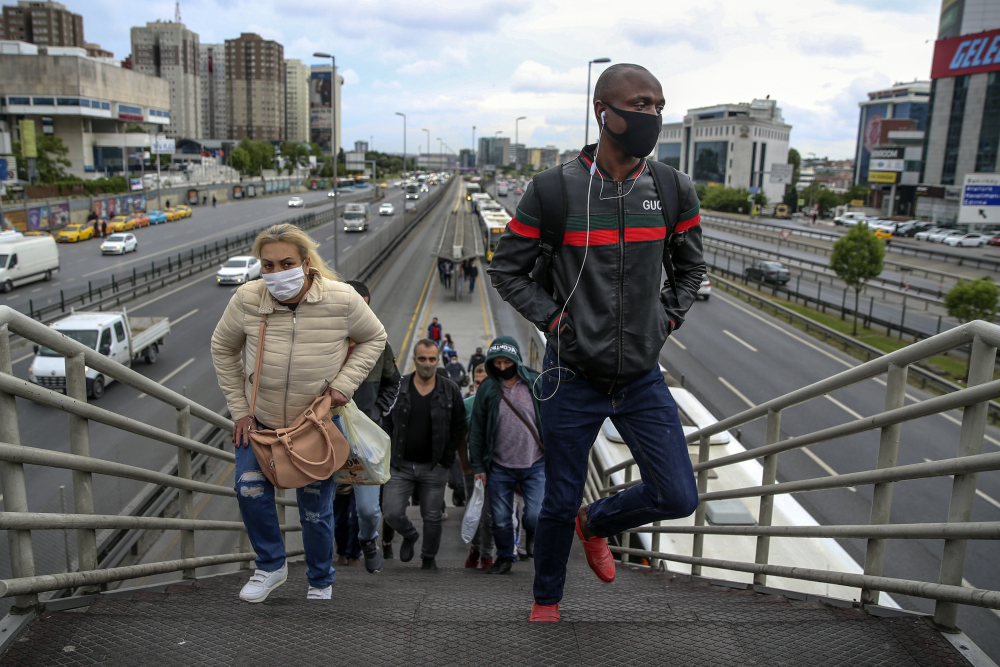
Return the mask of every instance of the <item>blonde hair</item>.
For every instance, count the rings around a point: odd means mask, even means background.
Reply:
[[[252,255],[259,259],[264,245],[275,242],[285,242],[295,245],[302,260],[309,259],[310,269],[316,269],[321,276],[329,280],[340,281],[339,277],[318,254],[317,249],[319,245],[306,233],[291,223],[281,223],[272,226],[259,233],[255,240],[252,251]]]

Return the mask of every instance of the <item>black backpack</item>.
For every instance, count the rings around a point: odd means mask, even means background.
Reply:
[[[551,295],[554,290],[550,273],[552,259],[562,244],[566,228],[567,214],[567,196],[563,165],[540,172],[532,177],[533,190],[539,207],[540,231],[539,244],[540,254],[530,277]],[[653,160],[646,160],[661,206],[661,210],[667,230],[666,239],[667,251],[664,265],[670,285],[676,296],[677,290],[669,249],[684,242],[685,233],[675,234],[674,230],[680,215],[680,184],[677,170],[670,166]],[[667,206],[668,196],[673,193],[673,206]]]

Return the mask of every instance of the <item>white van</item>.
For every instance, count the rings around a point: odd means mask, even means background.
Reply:
[[[60,269],[59,253],[55,239],[51,235],[25,236],[19,232],[7,231],[0,233],[0,291],[7,293],[17,286],[40,280],[49,280],[54,272]]]

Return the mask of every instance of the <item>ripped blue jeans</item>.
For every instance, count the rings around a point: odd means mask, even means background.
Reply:
[[[256,568],[270,572],[280,569],[285,563],[285,548],[281,536],[275,502],[274,488],[263,473],[251,446],[235,448],[235,488],[242,518],[252,546],[257,555]],[[296,490],[307,569],[307,578],[311,587],[324,588],[333,584],[335,573],[332,563],[334,552],[334,528],[332,500],[336,485],[331,478]],[[343,432],[339,416],[334,416],[334,421]]]

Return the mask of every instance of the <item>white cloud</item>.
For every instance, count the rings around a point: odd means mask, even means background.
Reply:
[[[555,71],[549,66],[530,60],[521,63],[513,73],[510,80],[510,89],[515,92],[537,92],[541,93],[574,92],[586,91],[587,67],[578,67],[562,72]],[[601,71],[602,65],[598,65],[593,71],[594,81]]]
[[[279,42],[283,42],[283,34],[281,30],[275,28],[263,26],[255,24],[251,24],[247,26],[246,32],[252,32],[257,34],[267,40],[273,40]]]
[[[356,85],[360,83],[361,79],[354,69],[350,68],[342,70],[338,69],[338,73],[343,77],[344,85]]]
[[[467,49],[447,46],[441,50],[439,57],[435,60],[429,60],[423,59],[408,63],[397,69],[398,73],[405,75],[420,75],[432,73],[439,73],[454,68],[464,68],[469,66],[469,59]]]

